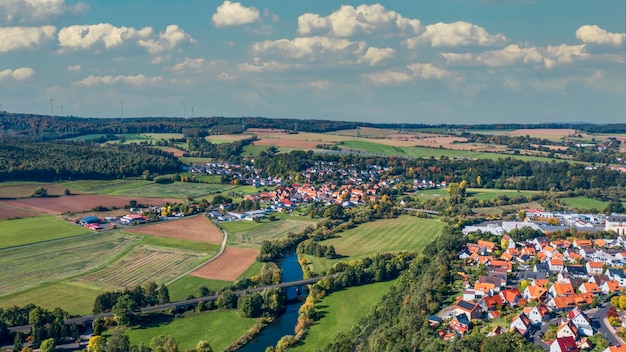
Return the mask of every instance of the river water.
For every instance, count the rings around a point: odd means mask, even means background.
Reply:
[[[289,302],[286,307],[286,311],[270,325],[266,327],[251,341],[238,350],[242,352],[263,352],[268,346],[275,346],[278,341],[285,335],[294,335],[294,329],[297,323],[298,315],[298,310],[304,301],[297,299],[297,289],[292,287],[287,290],[287,294]],[[296,254],[292,253],[282,261],[280,267],[282,270],[282,282],[289,282],[303,279],[303,273],[298,263]],[[302,292],[304,298],[306,293]]]

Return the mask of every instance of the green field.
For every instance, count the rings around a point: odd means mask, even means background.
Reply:
[[[433,189],[421,190],[414,194],[419,198],[422,197],[438,197],[436,198],[443,197],[448,197],[449,193],[447,188],[442,188],[444,189]]]
[[[212,158],[191,157],[190,157],[179,157],[178,159],[185,164],[196,164],[194,165],[204,164],[213,160]]]
[[[0,221],[0,249],[5,248],[69,237],[93,232],[85,228],[51,216],[45,216],[43,217],[34,217],[22,219],[6,220]]]
[[[520,210],[531,209],[543,209],[543,206],[537,202],[533,201],[533,202],[522,203],[502,206],[498,206],[481,208],[473,208],[473,211],[477,214],[500,215],[504,212],[509,213],[515,213]]]
[[[136,197],[165,198],[177,198],[182,199],[188,196],[195,198],[200,198],[205,197],[212,193],[219,191],[223,191],[231,187],[230,185],[198,183],[176,182],[171,184],[158,184],[150,181],[149,183],[141,187],[130,189],[111,192],[106,194],[112,195]]]
[[[151,181],[137,180],[127,180],[118,179],[114,180],[85,180],[64,182],[60,184],[63,186],[82,193],[109,194],[116,193],[121,193],[148,185],[153,183]]]
[[[150,326],[143,326],[125,330],[125,334],[129,336],[130,341],[132,345],[138,345],[143,342],[148,347],[152,338],[159,335],[169,335],[175,338],[179,345],[179,350],[183,351],[195,348],[199,340],[205,340],[209,342],[214,351],[221,351],[233,343],[242,336],[254,325],[255,319],[241,318],[236,311],[214,311],[201,314],[188,316],[171,320],[169,319],[161,319],[164,321],[152,323]]]
[[[222,223],[221,225],[229,234],[228,243],[232,245],[259,245],[265,240],[280,238],[290,232],[297,232],[308,226],[313,225],[315,222],[308,218],[297,216],[293,217],[278,213],[274,213],[278,220],[273,221],[263,220],[259,223],[251,221],[239,221]]]
[[[577,209],[590,209],[594,208],[600,211],[606,207],[609,203],[607,200],[607,202],[591,198],[585,197],[570,197],[568,198],[564,198],[560,199],[562,203],[570,207]],[[622,203],[625,205],[626,207],[626,203]]]
[[[89,134],[87,135],[83,135],[66,139],[66,140],[77,141],[88,141],[93,140],[106,136],[106,134]]]
[[[23,306],[29,303],[33,303],[44,308],[51,310],[57,307],[64,309],[72,315],[87,315],[92,314],[93,307],[96,296],[102,293],[101,289],[87,287],[82,285],[61,281],[20,292],[0,297],[0,308],[6,308],[14,306]]]
[[[123,256],[130,251],[140,239],[137,237],[113,235],[108,233],[49,243],[40,243],[18,248],[3,250],[0,256],[0,296],[28,290],[46,284],[55,282],[87,273],[96,270],[109,264],[118,258]],[[59,301],[67,298],[67,296],[56,296]]]
[[[466,197],[479,200],[490,200],[494,198],[499,195],[505,195],[510,198],[518,196],[527,196],[535,194],[540,193],[535,191],[522,191],[510,190],[490,189],[472,188],[468,188],[466,192]]]
[[[204,243],[193,241],[174,238],[136,234],[132,234],[136,236],[143,236],[140,244],[148,246],[173,248],[178,249],[204,252],[212,255],[218,253],[221,244]],[[126,230],[131,234],[133,228]]]
[[[320,258],[310,255],[301,255],[310,263],[312,271],[318,274],[328,270],[337,262],[359,259],[381,252],[406,251],[420,251],[438,236],[445,224],[438,220],[421,218],[409,216],[400,216],[400,218],[379,220],[373,222],[362,224],[352,229],[337,234],[339,237],[326,240],[320,243],[327,245],[333,245],[338,255],[345,256],[347,258],[332,259]]]
[[[360,318],[367,314],[371,308],[375,305],[384,294],[387,293],[395,281],[389,281],[362,286],[351,287],[341,291],[335,292],[325,297],[316,304],[316,308],[323,317],[311,326],[302,344],[290,350],[295,352],[316,351],[316,348],[322,348],[326,346],[337,333],[348,330],[357,324]]]

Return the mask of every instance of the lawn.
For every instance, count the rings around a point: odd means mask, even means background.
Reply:
[[[505,195],[510,198],[522,195],[523,196],[527,196],[535,194],[540,193],[535,191],[522,191],[510,190],[490,189],[472,188],[468,188],[466,192],[466,197],[479,200],[490,200],[494,198],[499,195]]]
[[[260,145],[262,146],[252,145],[246,145],[245,147],[244,145],[242,152],[241,151],[241,156],[258,156],[262,151],[266,151],[271,146]]]
[[[138,188],[109,192],[107,193],[111,195],[138,197],[163,198],[178,198],[182,200],[187,196],[200,199],[207,196],[212,193],[225,190],[231,187],[230,185],[214,184],[197,183],[177,182],[169,184],[158,184],[150,181],[148,184]]]
[[[285,235],[289,232],[297,232],[315,223],[311,221],[303,221],[301,216],[291,220],[289,216],[286,217],[281,214],[276,221],[263,220],[259,223],[252,221],[239,221],[222,223],[221,226],[228,232],[229,236],[228,243],[232,245],[255,245],[255,248],[261,245],[264,240],[269,240],[279,238]]]
[[[340,145],[340,149],[350,149],[362,151],[369,153],[378,154],[391,155],[404,156],[408,156],[407,152],[405,151],[403,147],[396,147],[377,143],[373,142],[369,142],[357,140],[345,140]]]
[[[335,292],[323,298],[315,307],[323,317],[312,325],[301,345],[291,349],[295,352],[316,351],[316,347],[320,349],[326,346],[333,338],[339,332],[348,330],[358,323],[359,319],[368,313],[369,311],[391,287],[395,281],[389,281],[362,286],[351,287],[341,291]]]
[[[134,190],[134,189],[148,185],[152,183],[151,181],[137,180],[127,180],[118,179],[114,180],[85,180],[64,182],[60,184],[63,186],[79,192],[86,193],[105,194],[122,193]]]
[[[179,350],[183,351],[192,349],[196,347],[198,341],[203,340],[208,341],[214,351],[222,351],[246,333],[255,323],[254,319],[245,318],[241,318],[236,311],[214,311],[201,314],[186,316],[181,318],[171,319],[164,319],[160,322],[153,323],[149,326],[136,327],[125,331],[129,338],[132,345],[137,345],[143,342],[144,345],[149,346],[152,338],[159,335],[170,335],[175,338],[179,345]]]
[[[414,251],[420,251],[438,236],[445,224],[438,220],[421,218],[409,216],[401,216],[395,219],[386,219],[362,224],[352,229],[336,234],[339,236],[320,242],[325,245],[333,245],[338,255],[346,257],[335,259],[320,258],[310,255],[303,255],[311,265],[311,270],[318,274],[328,270],[337,262],[359,259],[381,252]]]
[[[139,237],[121,236],[107,233],[48,243],[38,243],[24,247],[2,250],[0,258],[0,296],[7,295],[28,290],[36,287],[85,274],[106,266],[117,259],[126,255],[135,245],[139,241]],[[59,300],[69,300],[71,295],[58,296]]]
[[[72,315],[87,315],[92,314],[93,307],[96,296],[104,292],[98,289],[72,283],[61,281],[20,292],[1,297],[0,302],[0,308],[6,308],[14,306],[23,306],[32,303],[50,310],[59,307],[67,311]]]
[[[206,243],[174,238],[146,235],[138,235],[143,237],[140,243],[147,246],[161,247],[174,248],[183,250],[187,250],[204,252],[210,254],[214,254],[218,252],[221,245],[219,244]],[[127,231],[132,232],[132,228]]]
[[[45,216],[43,217],[33,217],[29,218],[0,221],[0,248],[5,248],[69,237],[84,234],[92,232],[85,228],[51,216]]]
[[[606,207],[610,203],[603,201],[586,197],[572,197],[568,198],[561,198],[561,202],[570,207],[577,209],[590,209],[594,208],[600,211]],[[624,206],[626,206],[626,202],[623,202]]]

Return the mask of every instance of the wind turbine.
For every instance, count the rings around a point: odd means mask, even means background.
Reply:
[[[192,117],[196,116],[194,114],[194,105],[192,104],[190,108],[191,110],[191,115],[190,117],[194,118]]]

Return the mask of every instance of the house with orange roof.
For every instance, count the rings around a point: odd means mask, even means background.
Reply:
[[[551,257],[555,254],[556,250],[554,247],[548,245],[543,247],[541,252],[545,254],[548,258],[553,258]]]
[[[572,295],[576,294],[571,284],[567,283],[554,283],[550,288],[548,291],[552,297],[557,297],[562,296]]]
[[[525,298],[529,300],[530,301],[537,300],[542,302],[548,299],[548,291],[545,287],[541,286],[527,286],[524,291],[523,296]]]
[[[513,307],[517,306],[519,302],[520,299],[522,299],[522,296],[518,288],[513,288],[509,289],[506,289],[501,291],[499,295],[502,297],[504,303],[505,303]]]
[[[570,321],[568,319],[568,321],[561,323],[557,329],[557,337],[560,338],[569,337],[573,337],[574,339],[578,339],[578,330],[574,324]]]
[[[604,248],[608,247],[608,243],[603,239],[596,239],[593,241],[593,245],[597,247]]]
[[[476,282],[474,286],[474,291],[479,291],[483,293],[483,296],[489,296],[494,294],[496,286],[492,283],[482,282]]]
[[[556,259],[563,260],[565,259],[565,256],[559,252],[558,251],[553,254],[552,259]]]
[[[515,257],[510,253],[507,251],[508,252],[504,252],[500,257],[501,260],[510,261]]]
[[[552,271],[558,271],[558,272],[562,271],[564,267],[564,263],[562,260],[558,259],[552,259],[548,261],[549,269]]]
[[[522,249],[522,254],[531,255],[529,256],[534,256],[536,255],[536,251],[535,248],[531,247],[526,247]]]
[[[626,345],[621,345],[619,346],[610,346],[608,347],[604,350],[601,352],[626,352]]]
[[[510,331],[516,331],[522,335],[522,336],[526,336],[528,333],[532,324],[530,320],[526,314],[522,312],[512,320],[510,327]]]
[[[583,259],[584,257],[580,254],[574,251],[568,251],[564,254],[572,261],[579,261]]]
[[[499,295],[493,295],[495,296],[491,296],[485,297],[480,300],[479,304],[484,311],[488,311],[499,310],[504,304],[504,303],[501,296]]]
[[[478,259],[478,263],[482,265],[489,265],[494,261],[493,257],[489,256],[479,256]]]
[[[590,261],[585,264],[588,274],[591,275],[602,274],[604,270],[604,264],[601,262]]]
[[[579,239],[578,239],[573,242],[573,246],[578,248],[587,247],[591,247],[592,245],[593,244],[591,240]]]
[[[582,293],[574,295],[566,296],[561,296],[550,299],[546,305],[549,308],[556,311],[565,311],[570,310],[580,305],[587,305],[593,303],[593,295],[588,293]]]
[[[604,282],[603,282],[601,286],[600,285],[601,291],[605,294],[617,293],[621,292],[621,287],[618,281],[614,280],[609,280]]]
[[[547,279],[536,278],[532,280],[532,286],[537,286],[546,288],[546,292],[547,290],[548,285],[549,287],[550,281],[551,280]]]
[[[457,315],[461,314],[465,314],[467,317],[467,319],[476,319],[482,316],[482,308],[477,304],[467,301],[460,299],[455,305],[455,310]]]
[[[493,242],[481,240],[480,239],[477,243],[479,246],[485,248],[488,253],[490,253],[494,251],[496,247],[496,244]]]
[[[519,249],[515,248],[508,248],[506,252],[510,253],[513,256],[519,256],[520,254],[520,253]]]
[[[602,294],[602,290],[598,287],[598,285],[594,283],[588,282],[589,283],[584,283],[580,286],[578,290],[582,293],[590,293],[596,295]]]
[[[532,324],[540,324],[549,317],[549,311],[547,307],[543,304],[539,304],[535,306],[524,307],[523,311],[529,318]]]
[[[490,265],[493,267],[499,267],[506,268],[508,273],[512,271],[512,263],[507,261],[501,260],[496,260],[494,259],[490,261]]]

